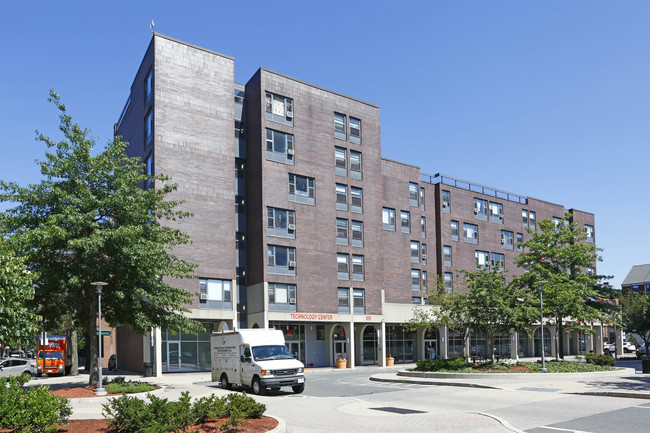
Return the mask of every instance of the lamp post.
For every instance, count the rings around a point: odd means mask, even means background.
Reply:
[[[541,343],[541,355],[542,363],[541,372],[547,372],[545,365],[545,351],[544,336],[543,313],[543,286],[548,281],[536,281],[539,285],[540,299],[540,319],[541,333],[540,337]]]
[[[103,388],[102,373],[102,345],[101,316],[101,303],[102,287],[107,285],[109,283],[103,282],[93,282],[90,284],[97,288],[98,294],[98,336],[99,344],[98,363],[99,379],[99,383],[98,387],[95,392],[95,395],[100,396],[107,395],[107,391]]]

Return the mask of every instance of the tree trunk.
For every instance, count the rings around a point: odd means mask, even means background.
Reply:
[[[73,329],[70,335],[70,349],[72,357],[72,360],[70,374],[72,376],[76,376],[79,374],[78,369],[79,365],[78,360],[78,344],[77,331]]]
[[[557,353],[556,358],[559,356],[560,359],[564,359],[564,331],[562,319],[560,318],[558,321],[558,325],[557,327],[558,331],[557,342],[558,345],[556,353]]]
[[[94,298],[89,304],[89,317],[87,333],[88,333],[87,346],[87,356],[89,356],[90,371],[89,378],[89,386],[94,387],[99,386],[98,355],[98,338],[97,334],[98,330],[97,325],[97,302]]]
[[[488,346],[487,348],[487,352],[490,356],[491,362],[495,364],[496,360],[494,349],[494,337],[495,333],[493,332],[487,332],[486,334],[487,340],[486,342]]]

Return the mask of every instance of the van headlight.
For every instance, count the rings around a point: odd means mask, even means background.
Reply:
[[[297,369],[297,373],[304,373],[304,367],[299,368]]]
[[[261,370],[261,375],[263,376],[270,375],[273,373],[269,370]]]

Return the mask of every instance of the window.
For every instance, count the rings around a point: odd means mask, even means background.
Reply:
[[[501,248],[509,250],[513,250],[514,246],[514,236],[513,232],[509,231],[501,230]]]
[[[150,109],[147,113],[145,118],[144,125],[145,142],[145,146],[150,144],[152,140],[153,136],[153,111]]]
[[[336,184],[336,210],[348,211],[347,196],[347,185],[340,184]]]
[[[243,196],[239,195],[235,196],[235,209],[236,213],[241,215],[244,216],[245,212],[245,200]]]
[[[584,224],[586,225],[584,225],[586,237],[586,241],[589,242],[593,243],[594,241],[594,227],[591,225]]]
[[[476,267],[479,269],[483,269],[489,266],[489,264],[490,256],[488,252],[482,251],[475,251]]]
[[[505,269],[505,263],[504,254],[498,253],[493,253],[495,252],[491,253],[491,265],[493,270],[497,270],[501,271]]]
[[[354,179],[361,180],[362,178],[362,156],[361,152],[354,151],[350,150],[350,177]]]
[[[144,86],[144,93],[145,91],[144,99],[146,105],[149,101],[151,97],[153,88],[153,69],[150,69],[147,74],[145,79]]]
[[[237,87],[234,91],[234,102],[239,104],[243,104],[244,99],[245,95],[245,91],[240,89],[237,89]]]
[[[352,275],[354,281],[364,281],[364,256],[360,255],[352,255]]]
[[[444,266],[452,266],[452,247],[447,245],[446,245],[444,246],[443,247],[443,262]]]
[[[426,238],[426,219],[423,215],[421,218],[421,236],[422,238]]]
[[[450,192],[445,190],[442,190],[442,211],[445,213],[450,213]]]
[[[348,245],[348,220],[346,219],[336,218],[336,243],[339,245]]]
[[[301,203],[315,205],[315,195],[314,178],[307,177],[293,174],[289,174],[289,201]]]
[[[268,270],[269,274],[286,275],[296,276],[296,252],[294,247],[289,247],[274,245],[268,245],[267,254],[268,252]]]
[[[425,189],[424,187],[420,187],[420,206],[422,211],[426,210],[425,209]]]
[[[361,144],[361,123],[360,119],[357,119],[350,116],[349,120],[350,142],[356,144]]]
[[[422,290],[425,291],[427,290],[427,273],[426,271],[422,271],[421,273],[422,277]]]
[[[354,314],[365,314],[365,290],[356,288],[353,291],[353,310]]]
[[[452,219],[451,224],[451,237],[452,241],[458,241],[459,239],[459,222],[457,221],[453,221]]]
[[[490,202],[489,207],[489,220],[494,223],[503,224],[503,207],[502,203]]]
[[[421,304],[422,298],[420,297],[412,297],[412,304],[417,305]]]
[[[364,238],[363,229],[363,222],[359,221],[354,221],[354,219],[351,223],[351,242],[352,246],[357,247],[363,247]]]
[[[410,244],[411,258],[411,262],[414,263],[419,263],[420,259],[420,243],[417,241],[411,241]]]
[[[409,195],[410,205],[416,207],[420,206],[419,205],[418,198],[418,185],[417,183],[409,182]]]
[[[554,216],[553,218],[552,216],[552,220],[556,227],[557,227],[562,223],[562,219]]]
[[[477,244],[478,242],[478,226],[473,224],[465,223],[463,224],[464,228],[464,240],[466,243]]]
[[[487,202],[486,200],[474,198],[474,215],[475,219],[486,221],[487,221]]]
[[[337,291],[338,293],[338,314],[350,314],[349,293],[349,289],[345,288],[339,287]]]
[[[395,210],[388,208],[382,208],[382,222],[384,230],[394,231],[396,230],[395,223]]]
[[[350,205],[351,203],[350,211],[354,213],[363,213],[363,192],[361,188],[351,187],[350,190]]]
[[[424,265],[426,265],[427,257],[427,247],[423,242],[421,251],[422,263]]]
[[[523,234],[521,233],[517,233],[517,250],[519,251],[523,251],[523,242],[524,244]]]
[[[266,159],[269,160],[292,165],[294,164],[294,138],[292,134],[288,134],[270,129],[266,128]]]
[[[292,284],[268,283],[268,304],[270,311],[296,311],[296,286]]]
[[[199,280],[199,309],[232,309],[232,281],[228,280],[201,278]]]
[[[453,287],[453,273],[449,272],[445,272],[443,276],[444,287],[448,293],[452,291]]]
[[[269,236],[283,237],[295,239],[295,211],[269,207],[267,207],[267,231]]]
[[[347,176],[347,152],[345,148],[335,147],[335,174],[341,176]]]
[[[334,113],[334,135],[336,139],[346,140],[346,115],[338,113]]]
[[[416,291],[420,291],[421,289],[421,279],[420,270],[415,269],[411,269],[411,278],[412,290]]]
[[[145,174],[149,176],[149,177],[153,176],[153,156],[151,152],[146,158],[145,161]],[[144,188],[146,189],[151,185],[152,181],[149,179],[147,179],[144,184]]]
[[[528,227],[528,211],[524,209],[522,209],[522,225],[524,229]]]
[[[589,275],[595,275],[595,268],[590,266],[589,266],[587,267],[586,268],[586,274]]]
[[[529,227],[533,230],[537,229],[536,228],[536,214],[534,211],[530,211],[529,214]]]
[[[240,232],[236,232],[236,239],[235,246],[237,250],[244,250],[246,247],[245,234]]]
[[[337,278],[341,280],[349,280],[349,255],[344,253],[337,253]]]
[[[268,92],[266,92],[265,115],[266,119],[293,126],[293,119],[294,115],[293,110],[293,100],[285,97]]]
[[[410,233],[410,212],[406,211],[401,211],[401,229],[402,233]]]

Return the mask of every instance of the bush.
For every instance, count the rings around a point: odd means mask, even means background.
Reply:
[[[606,355],[599,355],[592,353],[587,353],[585,356],[587,363],[602,366],[614,366],[616,361],[613,357]]]
[[[152,433],[180,431],[189,426],[202,423],[209,419],[220,418],[228,418],[226,426],[235,428],[248,418],[260,418],[267,408],[245,394],[232,394],[219,398],[213,395],[196,399],[192,404],[188,392],[184,392],[178,401],[172,402],[154,395],[148,395],[148,402],[125,395],[118,398],[110,399],[108,403],[103,405],[103,414],[105,418],[114,418],[108,420],[109,427],[121,432],[141,432]]]
[[[415,371],[431,372],[438,371],[458,371],[467,369],[471,367],[471,364],[461,358],[450,358],[448,359],[439,359],[435,360],[427,359],[417,361]]]
[[[155,386],[142,383],[136,383],[127,382],[123,383],[110,383],[104,387],[109,393],[116,394],[123,394],[145,392],[151,391],[156,389]]]
[[[24,391],[22,387],[29,378],[22,375],[18,377],[0,378],[0,428],[13,429],[27,433],[48,433],[58,431],[58,424],[65,424],[72,411],[67,399],[50,393],[49,388],[44,386],[40,386],[36,388],[30,388]]]

